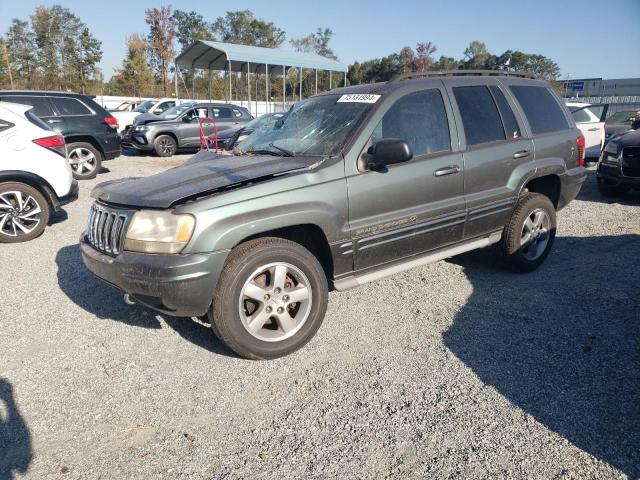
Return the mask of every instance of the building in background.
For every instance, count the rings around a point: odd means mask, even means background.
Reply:
[[[563,81],[566,89],[565,97],[607,97],[611,96],[615,97],[636,96],[640,96],[640,78],[614,79],[590,78],[582,79],[568,79]]]

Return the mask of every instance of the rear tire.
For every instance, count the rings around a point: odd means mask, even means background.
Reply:
[[[80,180],[94,179],[101,169],[102,159],[102,155],[94,146],[89,143],[83,142],[74,142],[67,145],[68,158],[72,169],[73,178]]]
[[[177,144],[174,138],[168,135],[159,135],[154,141],[154,150],[157,155],[161,157],[171,157],[176,153],[177,149]]]
[[[608,185],[604,183],[598,182],[597,185],[598,190],[601,195],[608,198],[623,197],[629,192],[630,188],[626,187]]]
[[[17,182],[0,183],[0,243],[17,243],[29,241],[41,235],[45,229],[50,217],[49,206],[44,196],[36,189],[29,185]]]
[[[217,337],[231,349],[244,358],[253,359],[272,359],[289,354],[301,348],[315,335],[325,316],[328,299],[328,287],[324,270],[314,255],[297,243],[285,239],[268,237],[245,242],[233,249],[221,274],[209,314],[210,325]]]
[[[556,214],[554,206],[548,197],[535,193],[526,193],[519,198],[510,220],[504,229],[501,244],[501,250],[509,267],[518,272],[529,272],[534,270],[542,264],[548,255],[554,243],[556,232]]]

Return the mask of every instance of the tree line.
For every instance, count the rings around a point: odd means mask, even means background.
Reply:
[[[28,19],[14,18],[5,34],[0,37],[0,88],[56,89],[98,95],[175,96],[173,81],[176,74],[173,61],[177,54],[196,40],[210,40],[273,48],[282,47],[287,40],[285,31],[272,22],[257,17],[249,10],[230,11],[211,21],[194,11],[185,11],[167,6],[145,9],[146,33],[132,33],[126,39],[126,53],[120,66],[105,79],[98,66],[103,56],[102,43],[92,35],[88,26],[69,9],[56,5],[50,7],[39,6]],[[559,67],[554,61],[541,55],[508,50],[499,55],[491,54],[482,41],[472,41],[459,59],[443,56],[436,58],[437,46],[431,42],[420,42],[413,48],[408,46],[395,53],[379,58],[353,63],[349,68],[347,83],[355,84],[385,81],[398,74],[433,70],[478,69],[526,70],[548,80],[555,80],[559,74]],[[178,74],[180,97],[227,99],[229,80],[236,99],[247,81],[240,75],[232,75],[230,80],[224,73],[193,72],[182,70]],[[329,28],[319,28],[305,37],[289,39],[289,47],[299,51],[313,52],[329,58],[337,59],[330,45],[334,32]],[[286,96],[295,95],[299,86],[299,71],[293,68],[285,81]],[[313,95],[315,87],[315,72],[302,70],[304,96]],[[281,100],[282,80],[274,76],[271,80],[273,101]],[[327,89],[330,82],[328,71],[319,74],[320,89]],[[264,95],[266,80],[258,78],[253,85]],[[331,83],[335,86],[343,83],[342,74],[334,74]]]

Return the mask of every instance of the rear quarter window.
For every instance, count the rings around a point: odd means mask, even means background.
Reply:
[[[68,97],[52,97],[51,100],[54,105],[60,116],[92,115],[93,112],[90,109],[77,99]]]
[[[542,134],[555,131],[567,130],[570,126],[560,105],[554,96],[547,87],[513,85],[508,88],[510,88],[524,112],[531,127],[533,134]]]
[[[4,120],[0,118],[0,132],[2,132],[11,128],[15,125],[14,124],[8,121]]]

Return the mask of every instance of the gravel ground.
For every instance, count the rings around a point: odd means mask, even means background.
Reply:
[[[106,163],[109,172],[81,184],[80,199],[67,207],[68,217],[49,227],[43,236],[25,245],[0,245],[0,329],[0,478],[81,478],[406,478],[410,477],[561,478],[639,478],[640,465],[640,196],[609,202],[598,195],[592,174],[578,199],[559,214],[559,232],[554,250],[542,268],[526,276],[503,271],[491,249],[453,258],[347,292],[331,294],[327,317],[317,336],[303,350],[273,362],[255,362],[238,359],[217,341],[207,325],[189,319],[160,316],[142,307],[124,305],[121,295],[89,274],[82,265],[77,244],[90,205],[89,190],[98,182],[125,176],[148,175],[179,163],[185,157],[169,160],[123,157]]]

